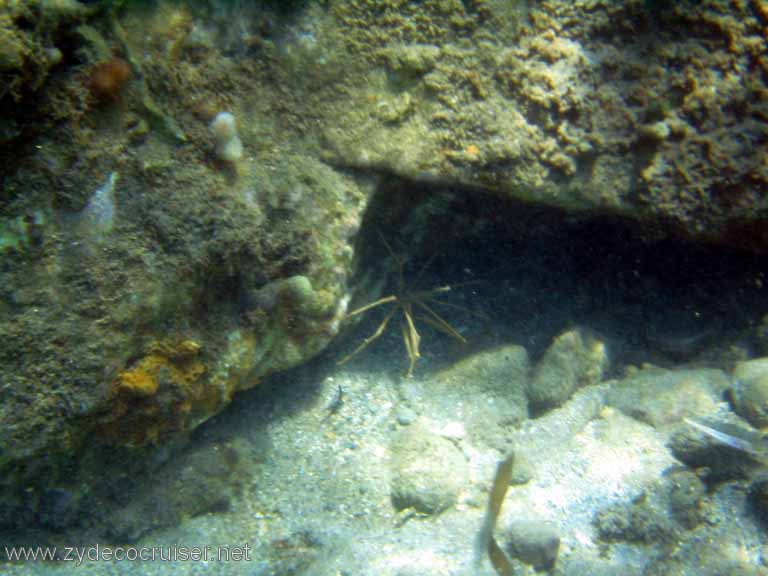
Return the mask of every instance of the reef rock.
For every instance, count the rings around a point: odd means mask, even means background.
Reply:
[[[422,424],[415,424],[400,431],[392,442],[391,473],[391,496],[393,504],[399,510],[412,508],[419,512],[430,514],[438,513],[453,505],[457,500],[460,493],[468,484],[468,467],[465,457],[457,447],[448,440],[430,431]]]

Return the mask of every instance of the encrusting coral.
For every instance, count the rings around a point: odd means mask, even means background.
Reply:
[[[157,441],[165,432],[177,431],[184,428],[188,419],[194,416],[194,411],[203,408],[207,412],[209,402],[216,402],[206,393],[205,376],[207,368],[201,357],[201,345],[192,339],[176,341],[167,339],[148,346],[147,354],[130,368],[119,373],[113,384],[113,410],[102,427],[116,440],[126,444],[144,444]]]

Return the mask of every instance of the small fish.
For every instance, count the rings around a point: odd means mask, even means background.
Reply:
[[[327,412],[326,416],[324,420],[329,418],[339,412],[344,403],[344,394],[342,386],[339,384],[333,398],[326,408]]]
[[[500,576],[513,576],[513,570],[511,562],[493,537],[493,532],[507,491],[510,484],[514,459],[514,454],[510,454],[507,458],[499,463],[496,470],[483,523],[476,539],[475,546],[475,564],[478,569],[483,557],[487,553],[493,567]]]
[[[751,430],[738,426],[726,423],[718,423],[716,427],[709,426],[685,417],[684,421],[689,425],[706,435],[734,449],[748,454],[755,459],[762,463],[768,463],[768,444],[764,435],[756,431]]]

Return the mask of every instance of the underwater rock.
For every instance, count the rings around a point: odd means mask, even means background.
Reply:
[[[20,32],[10,29],[7,22],[3,22],[4,25],[0,34],[0,69],[4,72],[13,71],[22,68],[25,59],[28,55],[29,49],[25,44]],[[9,20],[5,17],[4,20]]]
[[[64,531],[73,523],[78,520],[77,516],[79,512],[78,507],[78,496],[74,491],[62,488],[52,488],[45,491],[42,495],[38,504],[35,515],[37,523],[43,527],[55,531]]]
[[[752,66],[753,55],[766,53],[765,16],[746,3],[622,2],[485,3],[477,12],[456,1],[442,9],[402,4],[388,14],[386,28],[375,10],[364,11],[355,3],[338,8],[344,22],[358,22],[344,32],[356,49],[364,45],[372,58],[386,61],[389,75],[369,68],[361,73],[360,86],[349,94],[358,105],[352,106],[342,99],[330,112],[323,126],[325,153],[332,163],[393,173],[405,178],[476,184],[517,199],[574,208],[609,209],[640,219],[655,218],[673,222],[689,234],[723,241],[767,245],[760,208],[768,176],[759,160],[764,154],[765,117],[740,115],[731,108],[735,101],[751,111],[764,107],[762,66]],[[407,93],[410,99],[409,113],[393,122],[377,109]],[[642,48],[651,36],[665,47],[647,51]],[[392,29],[414,29],[407,37],[392,34]],[[735,74],[727,78],[718,72],[725,63]],[[669,54],[676,54],[678,64],[670,67]],[[712,22],[711,30],[698,28],[701,22]],[[467,34],[474,40],[456,37],[457,30]],[[690,70],[697,70],[696,82],[690,82]],[[696,194],[690,187],[695,183],[704,193]],[[688,33],[679,35],[681,23]]]
[[[604,417],[604,410],[605,398],[608,388],[607,384],[601,384],[596,386],[586,387],[579,390],[562,406],[552,410],[540,417],[527,420],[512,433],[514,444],[520,448],[516,453],[518,463],[528,462],[527,468],[534,467],[540,458],[541,454],[552,452],[568,441],[582,430],[595,418]]]
[[[668,445],[675,457],[680,461],[693,468],[700,469],[703,473],[704,480],[709,484],[714,484],[725,481],[749,477],[762,466],[751,455],[719,441],[688,423],[684,423],[672,433]],[[747,431],[746,423],[737,424],[733,422],[732,429],[742,428]],[[722,427],[731,422],[717,424]]]
[[[688,529],[693,529],[703,521],[704,513],[702,504],[706,494],[706,487],[703,481],[694,473],[688,470],[677,470],[668,475],[668,503],[670,515],[682,526]]]
[[[489,396],[506,404],[505,413],[507,421],[521,421],[527,417],[527,401],[525,393],[529,370],[528,355],[523,347],[516,345],[507,345],[475,354],[463,359],[438,373],[434,378],[435,384],[444,390],[463,390],[466,395],[479,394]]]
[[[646,495],[642,496],[629,505],[620,504],[598,513],[595,519],[595,525],[601,540],[608,542],[622,541],[626,542],[647,544],[667,541],[673,537],[673,524],[666,515],[666,509],[655,500],[650,500]]]
[[[502,530],[503,535],[500,539],[508,554],[532,566],[538,571],[548,571],[553,569],[557,559],[560,543],[559,533],[556,527],[544,521],[530,520],[517,521],[506,525]]]
[[[280,170],[255,165],[243,183],[278,200],[300,183],[305,194],[295,208],[278,207],[268,215],[260,197],[249,201],[219,172],[198,162],[173,162],[175,152],[151,135],[135,162],[115,162],[115,150],[126,143],[103,142],[113,130],[94,131],[95,142],[84,154],[93,162],[77,161],[72,169],[51,150],[58,172],[46,173],[43,185],[9,177],[25,207],[19,219],[0,221],[0,251],[13,251],[17,259],[3,270],[4,312],[0,325],[6,344],[0,367],[11,379],[0,410],[3,476],[8,480],[1,488],[13,498],[20,493],[13,484],[37,484],[35,495],[54,487],[58,473],[36,474],[36,461],[50,462],[51,449],[58,455],[53,466],[67,466],[101,443],[139,448],[181,437],[230,403],[236,391],[256,385],[265,375],[298,365],[320,351],[335,335],[345,311],[347,278],[354,253],[350,240],[360,223],[363,193],[355,179],[305,157],[282,156]],[[194,360],[149,350],[154,342],[195,342],[199,351]],[[66,172],[80,201],[60,210],[52,196],[62,191],[52,184]],[[43,189],[49,212],[34,211],[35,198],[20,191]],[[0,524],[14,523],[19,515],[0,516]],[[155,151],[163,151],[161,167],[147,168],[160,160]],[[206,125],[201,124],[201,148],[206,140]],[[260,299],[250,297],[261,290],[270,294]],[[125,98],[130,102],[133,92],[127,88]]]
[[[735,411],[757,428],[763,428],[768,426],[768,358],[762,358],[739,363],[733,373],[734,382],[731,391],[731,398]]]
[[[579,387],[600,382],[609,362],[605,346],[601,341],[584,334],[579,330],[572,330],[559,335],[547,350],[535,368],[528,386],[528,397],[535,412],[540,412],[554,408],[566,402]]]
[[[677,543],[677,548],[670,554],[662,554],[651,561],[643,572],[643,576],[766,576],[765,562],[759,560],[756,550],[750,550],[740,537],[734,535],[740,527],[730,525],[734,532],[719,531],[710,536],[692,537],[681,543]]]
[[[424,44],[418,44],[414,45],[397,45],[387,49],[382,52],[382,56],[386,59],[389,70],[399,76],[401,81],[403,81],[417,77],[434,68],[438,59],[440,54],[440,46]]]
[[[501,527],[518,519],[539,518],[557,527],[561,545],[555,572],[559,574],[613,574],[615,570],[592,570],[600,549],[604,549],[597,540],[593,524],[595,511],[630,502],[656,482],[666,470],[677,463],[669,453],[660,434],[651,427],[612,409],[603,407],[603,401],[609,382],[579,389],[565,405],[528,422],[514,435],[515,453],[526,455],[535,467],[535,475],[527,484],[510,487],[500,522]],[[621,573],[638,575],[642,572],[629,570]]]
[[[622,541],[645,544],[671,542],[677,533],[694,528],[700,524],[703,518],[702,503],[706,495],[706,489],[702,481],[691,471],[680,469],[667,475],[630,503],[621,503],[610,507],[597,513],[594,522],[601,539],[605,541]]]
[[[760,517],[764,519],[768,518],[768,475],[761,475],[754,480],[750,485],[749,490],[749,501],[751,505],[760,516]]]
[[[133,365],[119,373],[112,385],[112,410],[100,422],[100,435],[116,444],[133,445],[147,445],[172,436],[180,431],[193,427],[192,422],[202,414],[209,415],[222,401],[206,387],[205,375],[208,368],[202,359],[201,345],[193,340],[176,341],[168,339],[153,343],[146,349],[146,354]]]
[[[10,250],[21,251],[27,250],[42,243],[42,232],[48,224],[46,214],[42,211],[37,211],[29,217],[22,216],[12,219],[0,219],[0,254]]]
[[[453,443],[429,431],[424,425],[417,423],[400,431],[392,440],[391,479],[391,497],[393,505],[399,510],[410,508],[426,514],[436,514],[452,506],[457,500],[460,493],[468,484],[468,468],[464,456]]]
[[[410,408],[406,406],[399,406],[395,412],[395,418],[399,425],[404,426],[408,426],[412,424],[417,420],[418,416],[416,412]]]
[[[89,10],[77,0],[27,0],[23,2],[0,2],[0,70],[4,75],[3,84],[0,88],[0,99],[9,94],[17,101],[36,92],[46,81],[51,71],[61,60],[61,49],[51,44],[53,39],[59,42],[66,33],[67,29],[87,15]]]
[[[216,444],[208,441],[200,445],[190,445],[186,451],[162,466],[136,487],[124,507],[114,512],[104,526],[98,526],[112,538],[121,541],[134,542],[144,534],[159,528],[177,525],[183,519],[208,513],[226,511],[247,475],[247,470],[251,463],[244,461],[243,456],[247,448],[237,441]]]
[[[716,411],[721,398],[729,383],[727,375],[723,371],[712,369],[690,370],[669,370],[651,367],[639,371],[613,384],[607,398],[608,404],[637,419],[657,427],[676,422],[686,416],[694,415],[706,415]]]

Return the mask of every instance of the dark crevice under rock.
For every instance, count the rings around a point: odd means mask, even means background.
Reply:
[[[369,301],[371,287],[384,285],[379,295],[391,294],[396,288],[397,264],[390,258],[381,236],[405,262],[404,277],[407,286],[418,276],[417,288],[451,285],[453,289],[439,298],[468,311],[437,307],[454,326],[461,329],[471,342],[463,351],[447,337],[428,328],[429,338],[423,349],[437,362],[449,362],[472,350],[510,341],[522,344],[535,356],[557,335],[575,324],[593,329],[608,342],[613,365],[648,362],[670,365],[691,361],[715,362],[701,355],[715,345],[723,350],[734,343],[753,353],[765,344],[756,341],[753,330],[768,311],[764,273],[768,254],[692,240],[659,222],[641,223],[618,215],[588,212],[576,213],[502,199],[487,191],[391,178],[383,181],[372,200],[357,241],[357,292],[352,307]],[[381,336],[383,353],[402,345],[399,328]],[[375,310],[359,333],[373,332],[384,312]]]

